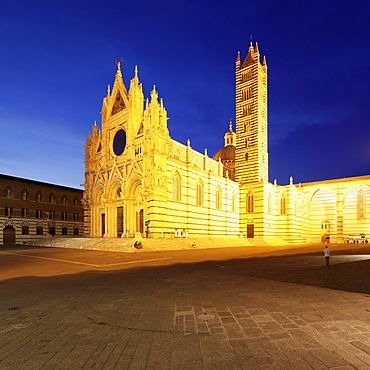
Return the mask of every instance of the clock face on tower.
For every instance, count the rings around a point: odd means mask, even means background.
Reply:
[[[121,129],[117,131],[114,137],[113,144],[113,151],[116,156],[118,156],[122,154],[126,146],[126,132],[122,129]]]

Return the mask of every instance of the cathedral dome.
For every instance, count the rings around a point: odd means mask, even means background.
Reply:
[[[217,161],[220,159],[224,167],[223,176],[234,180],[235,176],[235,163],[236,135],[232,129],[232,124],[230,121],[229,130],[224,137],[225,142],[225,146],[219,150],[217,152],[212,158]]]
[[[235,161],[235,151],[236,147],[233,145],[229,145],[227,146],[226,146],[217,151],[215,155],[214,154],[213,159],[218,161],[220,158],[222,162],[225,161]]]

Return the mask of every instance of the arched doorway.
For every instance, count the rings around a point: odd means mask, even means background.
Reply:
[[[16,236],[15,238],[16,234],[14,227],[10,226],[6,226],[3,230],[3,244],[15,244]]]
[[[117,206],[117,237],[121,237],[124,231],[124,213],[123,206],[119,206],[118,208]]]
[[[255,236],[255,229],[254,220],[252,219],[248,219],[247,222],[247,238],[254,238]]]
[[[370,236],[370,226],[369,222],[370,216],[370,187],[365,184],[358,184],[349,188],[346,193],[343,200],[343,235],[344,239],[347,239],[350,233],[365,233],[366,237]]]
[[[331,239],[336,240],[337,234],[336,232],[337,228],[337,200],[336,196],[332,190],[324,188],[319,188],[312,196],[310,203],[311,239],[317,242],[325,242]]]
[[[254,224],[247,224],[247,238],[254,238]]]
[[[131,232],[140,233],[143,237],[144,229],[144,204],[142,183],[140,178],[135,176],[131,181],[128,187],[128,192],[132,198],[131,197],[132,201],[125,207],[127,216],[125,222],[125,229]]]
[[[330,243],[330,223],[326,221],[323,221],[321,225],[321,242],[326,243]]]
[[[104,237],[105,233],[105,213],[102,213],[101,216],[101,236]]]
[[[137,220],[137,225],[136,229],[138,233],[139,231],[143,236],[144,230],[144,210],[142,209],[138,212],[137,213],[137,217],[136,222]]]

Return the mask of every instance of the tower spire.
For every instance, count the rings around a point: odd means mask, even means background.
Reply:
[[[238,51],[236,62],[235,61],[236,66],[236,70],[240,69],[241,61],[240,55],[240,51]]]
[[[266,56],[264,56],[263,59],[262,65],[267,67],[267,63]]]
[[[257,43],[256,41],[255,52],[256,53],[259,55],[258,41]]]
[[[255,49],[254,49],[252,41],[250,41],[250,47],[249,45],[248,53],[243,63],[242,67],[249,65],[253,63],[255,58]]]
[[[236,130],[237,134],[236,149],[236,167],[235,177],[236,181],[242,184],[245,184],[268,179],[267,126],[267,66],[261,63],[258,43],[253,44],[251,40],[246,59],[240,68],[236,72]]]
[[[156,90],[156,85],[153,85],[153,89],[150,94],[151,96],[151,103],[156,102],[154,103],[158,103],[158,94]]]

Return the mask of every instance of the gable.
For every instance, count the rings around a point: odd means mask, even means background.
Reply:
[[[112,108],[111,115],[114,115],[121,111],[125,109],[126,107],[124,100],[121,95],[120,91],[118,90],[114,100],[114,103]]]

